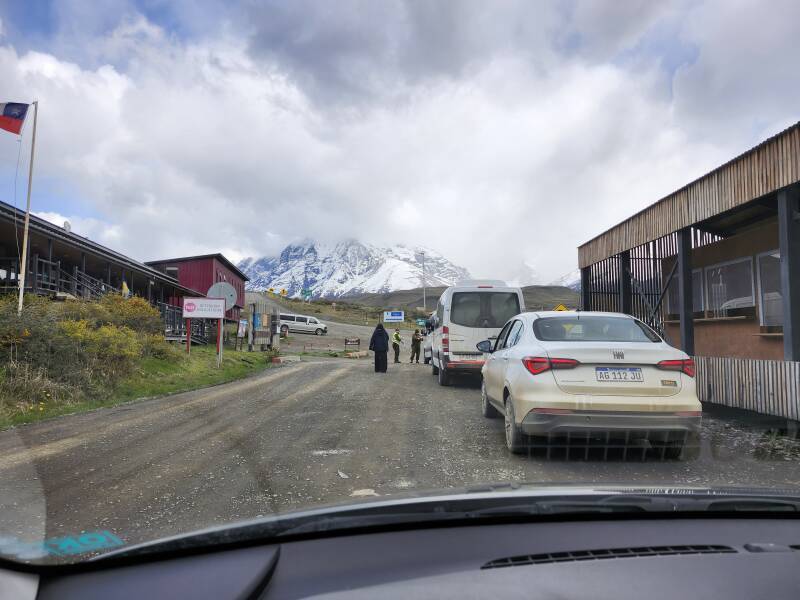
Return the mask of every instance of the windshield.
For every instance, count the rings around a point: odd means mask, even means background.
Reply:
[[[433,521],[449,511],[405,506],[427,496],[472,495],[476,519],[486,495],[505,502],[498,490],[546,495],[556,486],[656,490],[745,486],[751,496],[780,489],[800,495],[800,114],[796,57],[800,55],[800,2],[737,1],[731,10],[719,0],[648,2],[431,0],[89,1],[17,0],[0,6],[0,560],[68,564],[200,531],[277,534],[281,527],[257,529],[302,514],[303,535],[358,523],[358,510],[338,521],[328,511],[369,504],[371,517]]]
[[[616,317],[582,315],[565,317],[548,317],[535,320],[533,326],[534,332],[537,338],[544,341],[635,342],[660,342],[658,335],[643,324],[633,319]]]
[[[515,292],[455,292],[452,297],[450,319],[454,324],[477,328],[499,328],[510,318],[520,312],[519,298]]]

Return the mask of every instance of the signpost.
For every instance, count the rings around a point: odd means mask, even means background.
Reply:
[[[206,319],[219,319],[220,321],[224,318],[226,302],[224,298],[185,297],[183,300],[183,317],[186,321],[187,353],[190,353],[191,341],[191,319],[195,318]],[[219,337],[220,327],[218,330],[218,341]]]
[[[384,311],[383,316],[383,320],[385,323],[389,323],[404,322],[404,311]]]
[[[207,293],[207,299],[221,299],[223,303],[222,310],[222,314],[218,317],[217,340],[217,363],[218,369],[221,365],[223,348],[223,329],[225,312],[233,308],[237,302],[238,296],[235,288],[229,283],[223,281],[213,284],[209,289]]]

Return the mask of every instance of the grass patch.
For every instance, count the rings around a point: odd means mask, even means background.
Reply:
[[[189,357],[184,354],[169,360],[153,356],[144,357],[132,373],[119,381],[108,393],[93,399],[85,399],[69,402],[49,402],[47,396],[34,403],[21,402],[8,406],[0,415],[0,429],[62,415],[92,410],[97,408],[113,406],[138,399],[197,389],[239,379],[259,372],[272,366],[270,360],[274,354],[267,352],[246,352],[227,350],[223,353],[223,364],[217,369],[215,348],[211,346],[194,346]]]

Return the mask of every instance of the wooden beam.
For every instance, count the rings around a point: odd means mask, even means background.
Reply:
[[[800,361],[800,191],[796,185],[779,192],[778,197],[780,265],[783,317],[783,329],[784,359],[788,361]]]
[[[694,354],[693,299],[692,287],[691,240],[691,228],[687,227],[677,232],[678,244],[678,269],[677,269],[679,288],[680,341],[682,350],[691,356]]]

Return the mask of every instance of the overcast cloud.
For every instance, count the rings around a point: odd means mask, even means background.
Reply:
[[[545,283],[576,267],[576,245],[799,119],[800,81],[793,75],[800,42],[792,28],[800,16],[800,3],[777,0],[765,11],[761,2],[738,0],[651,2],[410,1],[254,2],[242,5],[132,0],[100,3],[60,2],[25,13],[0,4],[0,100],[41,100],[33,207],[56,221],[69,217],[75,230],[142,260],[220,250],[232,258],[275,253],[292,240],[308,237],[330,242],[349,237],[376,244],[411,243],[432,247],[478,276],[515,278],[527,263]],[[0,134],[0,197],[11,202],[18,145],[13,135]],[[30,134],[24,135],[22,168]]]

